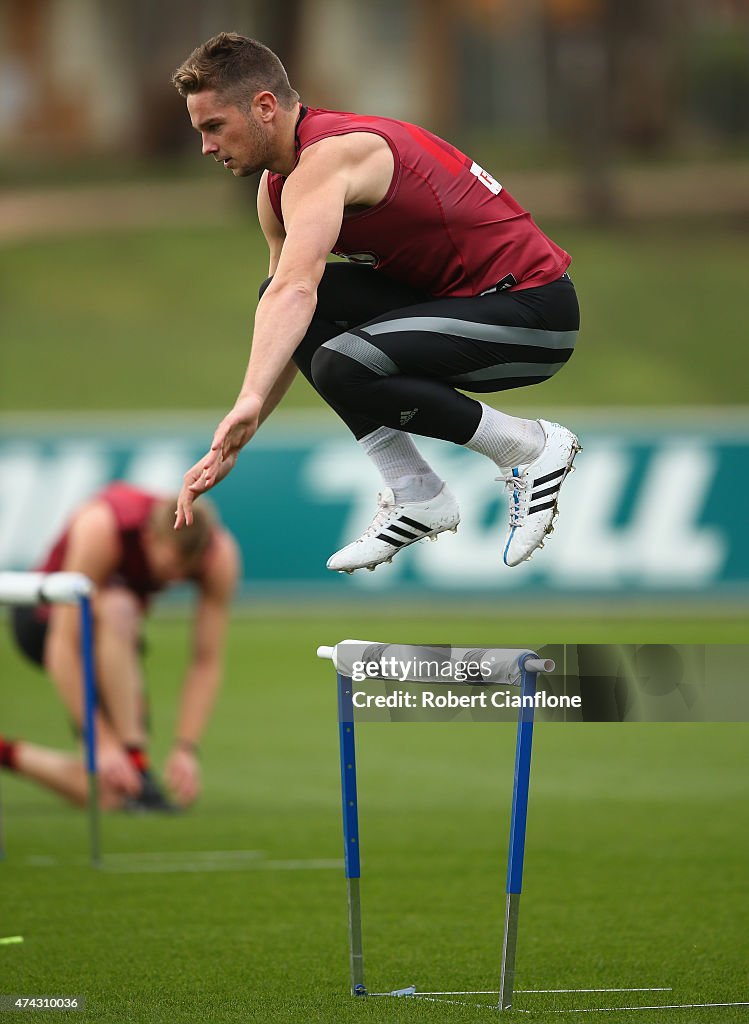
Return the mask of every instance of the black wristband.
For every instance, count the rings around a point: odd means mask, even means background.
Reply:
[[[183,738],[177,738],[174,742],[174,746],[179,749],[183,750],[192,754],[196,757],[198,757],[200,752],[197,743]]]

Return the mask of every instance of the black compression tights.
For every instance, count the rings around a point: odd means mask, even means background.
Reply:
[[[294,363],[359,439],[383,425],[464,445],[474,435],[481,417],[481,405],[456,389],[462,382],[454,378],[471,377],[463,386],[472,391],[491,392],[538,382],[550,376],[571,354],[571,346],[559,332],[574,334],[578,326],[577,303],[571,281],[561,281],[539,288],[468,298],[436,298],[394,281],[366,267],[331,262],[327,266],[319,286],[316,312],[305,336],[294,354]]]

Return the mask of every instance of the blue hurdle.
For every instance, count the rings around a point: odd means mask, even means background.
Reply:
[[[352,700],[352,679],[338,672],[337,677],[343,831],[344,837],[344,862],[347,887],[351,990],[353,995],[367,995],[364,979],[362,931],[360,892],[360,853],[354,722],[354,712]]]
[[[83,667],[84,705],[84,730],[86,753],[86,767],[88,782],[88,803],[90,850],[90,860],[93,867],[101,867],[101,851],[99,817],[98,778],[96,768],[96,741],[95,718],[97,699],[95,668],[93,618],[90,594],[82,594],[79,599],[81,619],[81,652]]]
[[[500,972],[499,1009],[511,1010],[513,996],[520,901],[524,861],[534,717],[534,708],[532,704],[520,708],[518,720],[508,856],[505,917]],[[531,698],[535,695],[537,674],[530,666],[533,658],[529,655],[521,660],[521,696]]]
[[[493,652],[513,656],[504,660],[499,668],[508,675],[504,681],[520,687],[521,695],[529,699],[520,710],[518,721],[508,857],[505,916],[500,970],[499,1009],[512,1009],[520,900],[522,882],[530,776],[534,711],[533,701],[538,673],[554,671],[554,662],[540,658],[531,650]],[[364,972],[360,884],[361,872],[353,695],[350,661],[352,651],[395,649],[391,645],[346,641],[333,647],[319,647],[317,656],[333,660],[337,674],[338,710],[345,876],[347,885],[351,993],[356,996],[367,996]],[[412,986],[383,994],[395,996],[418,996],[416,989]],[[478,660],[484,652],[472,650],[470,655]]]

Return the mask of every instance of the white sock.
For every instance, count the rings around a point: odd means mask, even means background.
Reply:
[[[435,496],[442,489],[443,481],[431,468],[418,451],[410,434],[383,426],[358,440],[358,442],[380,472],[384,484],[393,490],[396,501],[425,501]]]
[[[465,446],[484,455],[493,460],[498,467],[504,470],[533,461],[542,452],[545,442],[544,430],[537,421],[510,416],[488,406],[484,403],[480,403],[482,407],[482,417],[475,433]]]

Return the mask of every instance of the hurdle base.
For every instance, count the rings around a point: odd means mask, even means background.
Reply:
[[[357,993],[369,995],[372,997],[390,997],[403,998],[414,997],[418,995],[415,984],[405,987],[387,992],[371,993],[367,993],[366,990],[362,993]]]

